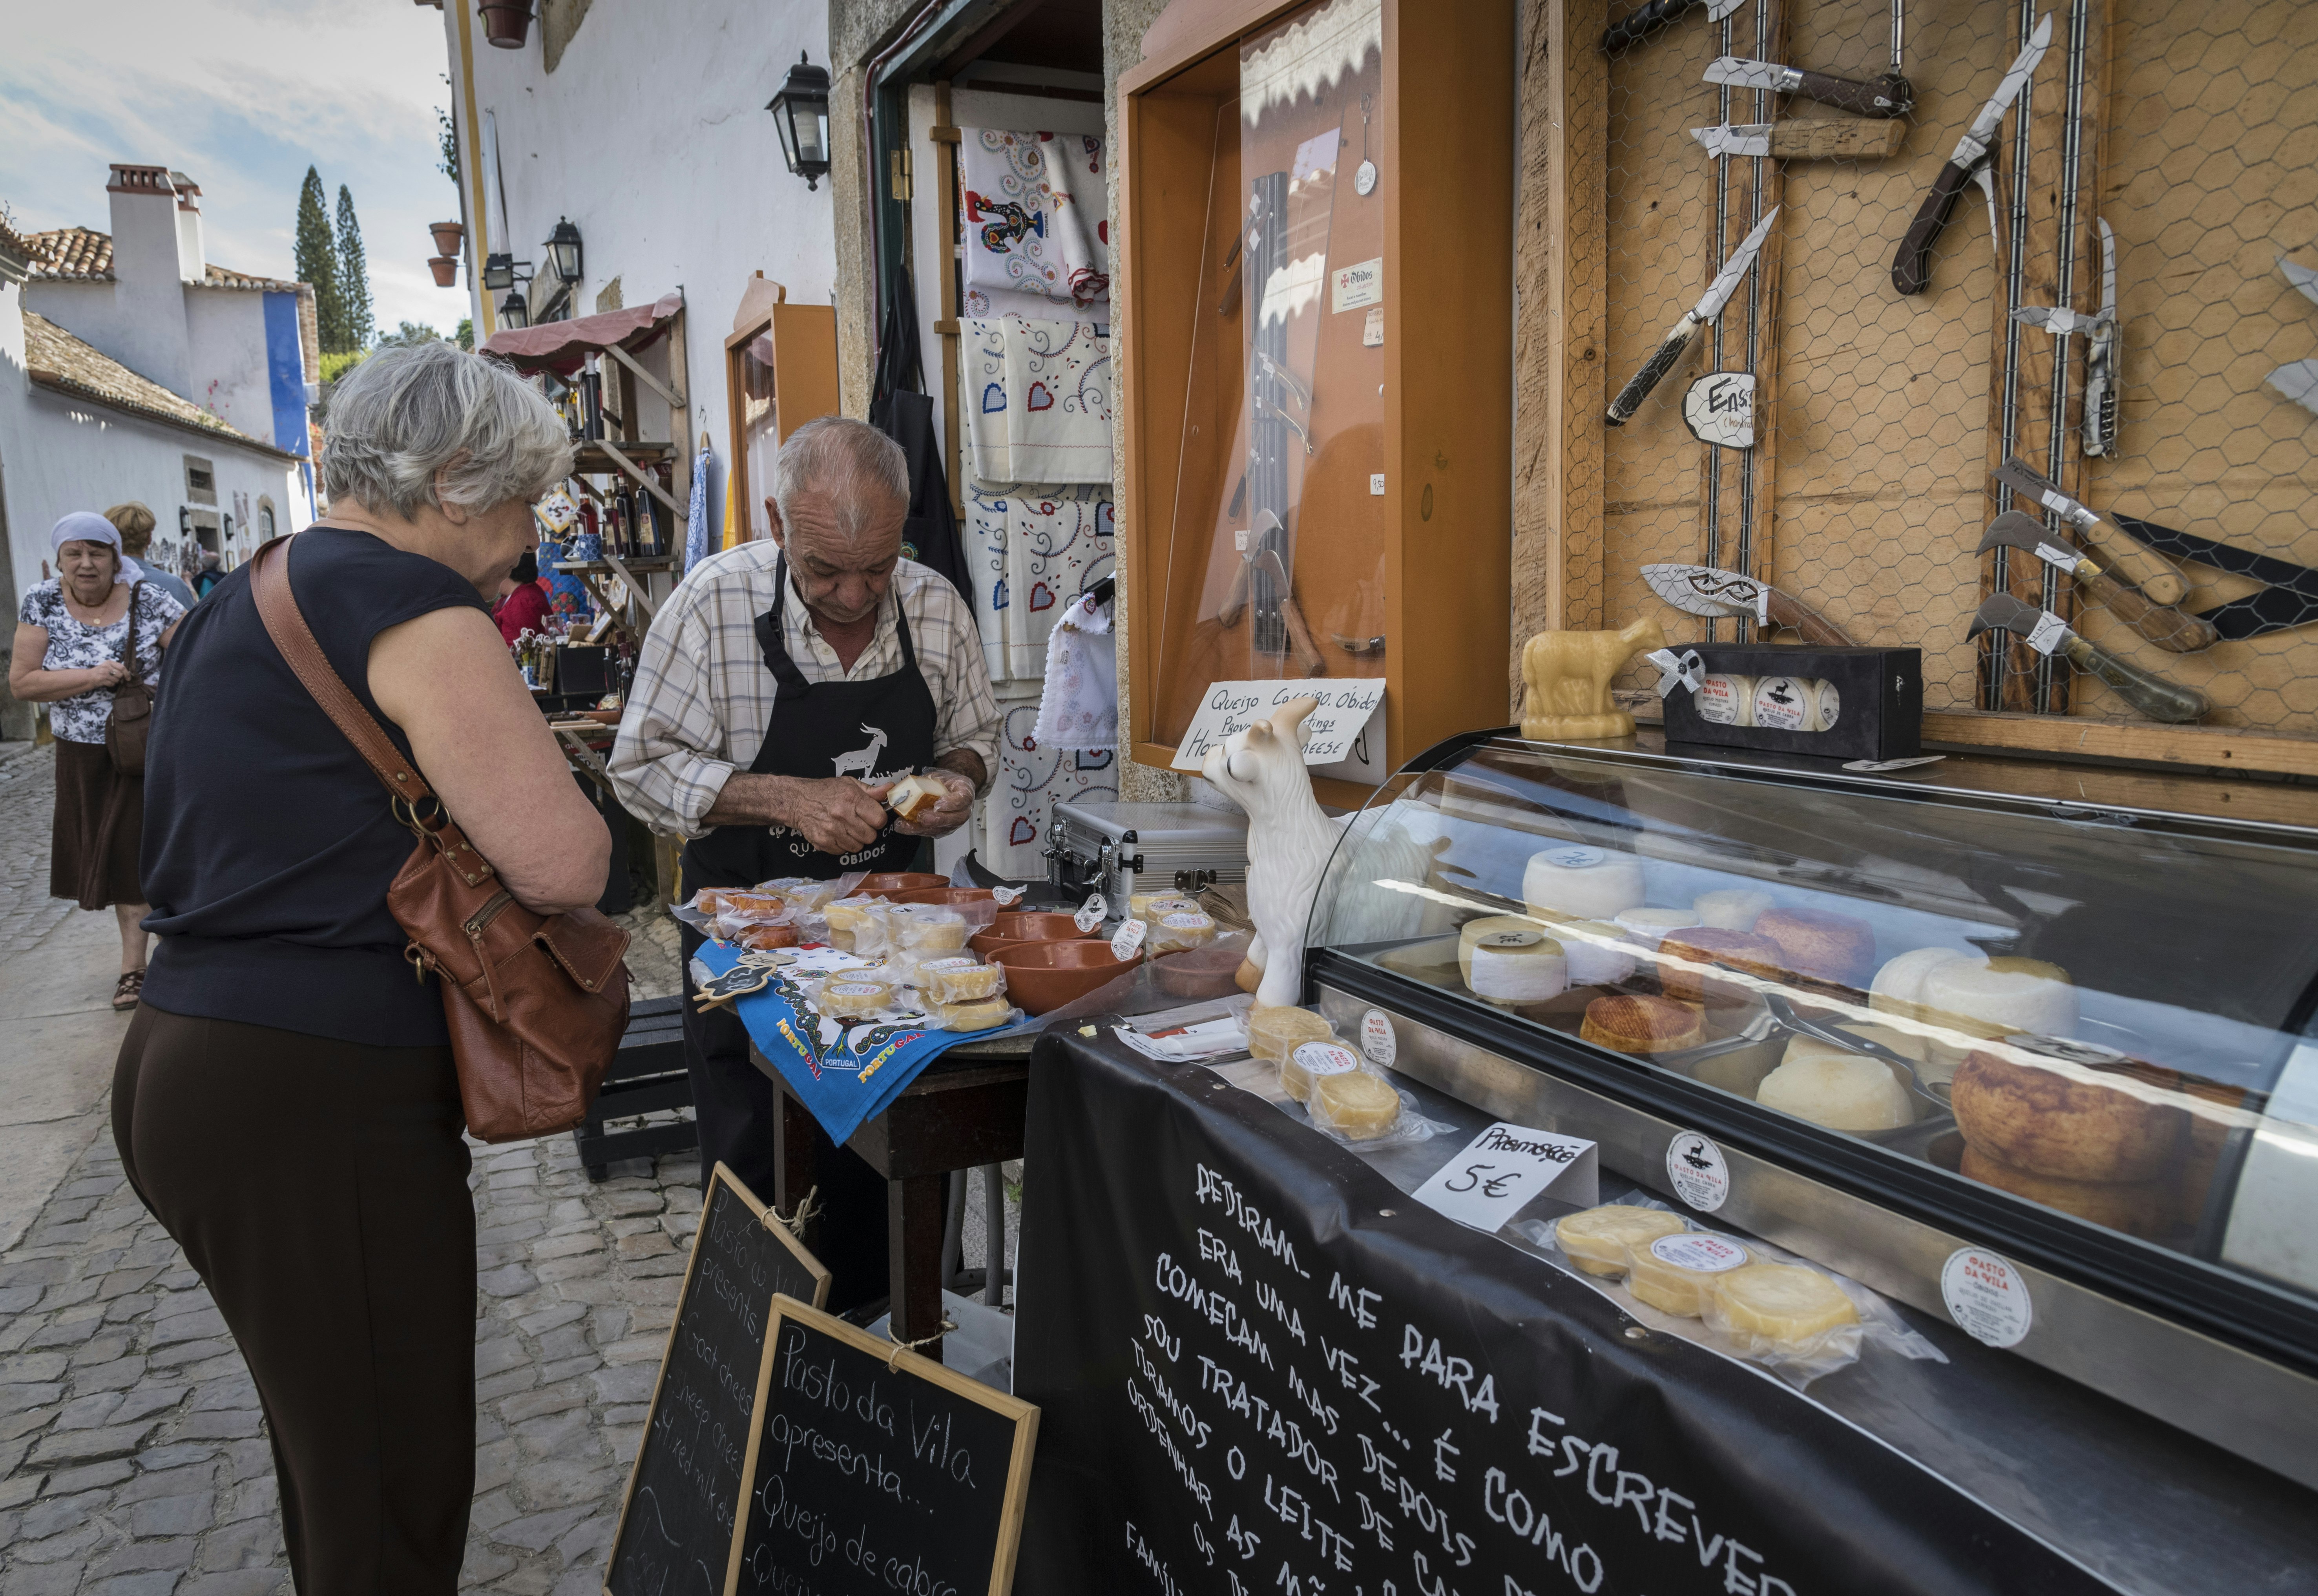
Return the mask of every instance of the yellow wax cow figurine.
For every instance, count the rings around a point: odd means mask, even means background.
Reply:
[[[1522,735],[1532,740],[1570,740],[1630,737],[1635,734],[1633,717],[1613,704],[1610,683],[1617,672],[1635,654],[1665,647],[1663,632],[1657,620],[1644,618],[1618,631],[1598,630],[1545,631],[1529,637],[1522,652],[1525,696],[1521,725]]]

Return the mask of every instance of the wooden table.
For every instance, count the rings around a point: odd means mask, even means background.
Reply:
[[[934,1334],[942,1321],[941,1273],[947,1186],[952,1172],[1019,1158],[1022,1153],[1032,1036],[957,1046],[938,1058],[884,1113],[863,1124],[845,1144],[888,1182],[888,1238],[892,1335],[911,1342]],[[807,1108],[788,1090],[779,1073],[751,1047],[751,1059],[779,1087],[775,1205],[788,1213],[817,1186],[828,1189],[819,1172],[821,1160],[835,1146]],[[938,1360],[942,1356],[939,1341],[920,1350]],[[808,1225],[805,1244],[813,1247],[817,1226]]]

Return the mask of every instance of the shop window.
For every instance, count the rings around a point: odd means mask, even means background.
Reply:
[[[276,535],[275,510],[270,498],[263,497],[258,500],[256,514],[257,535],[261,542],[269,540]]]

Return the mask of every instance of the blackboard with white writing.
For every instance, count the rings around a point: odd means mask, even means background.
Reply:
[[[765,1348],[745,1472],[747,1489],[723,1591],[730,1596],[1003,1596],[1011,1587],[1038,1415],[1037,1408],[799,1303],[782,1300]]]
[[[723,1586],[732,1541],[750,1428],[776,1293],[825,1302],[831,1275],[721,1162],[713,1170],[698,1231],[605,1577],[609,1596],[714,1596]]]

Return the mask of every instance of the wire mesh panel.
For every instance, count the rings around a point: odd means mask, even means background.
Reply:
[[[1814,0],[1707,0],[1653,32],[1613,1],[1607,54],[1608,392],[1618,394],[1690,317],[1703,321],[1690,348],[1621,423],[1606,417],[1604,619],[1658,614],[1678,638],[1752,636],[1755,619],[1671,617],[1641,574],[1650,564],[1699,564],[1766,581],[1860,643],[1921,646],[1927,709],[1991,709],[2318,734],[2318,6],[2281,0],[2179,5],[2143,0],[2067,0],[2057,5],[1909,0],[1893,8]],[[1749,260],[1745,240],[1768,217],[1768,231]]]

